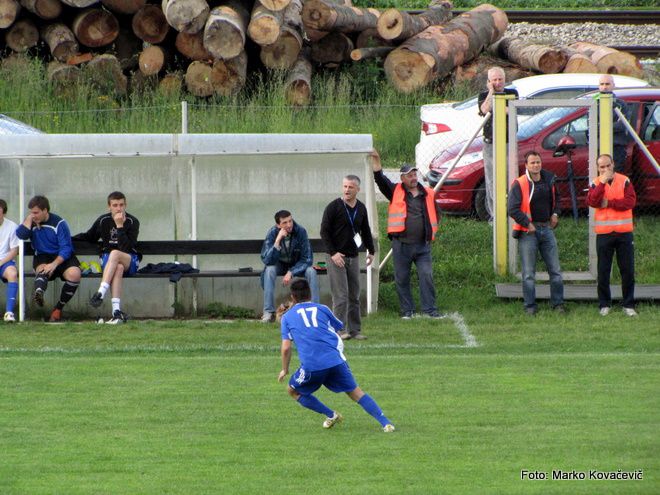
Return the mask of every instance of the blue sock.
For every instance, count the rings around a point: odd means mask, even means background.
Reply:
[[[311,410],[327,416],[327,417],[331,417],[335,414],[331,409],[326,406],[319,400],[315,396],[311,395],[302,395],[298,398],[297,402],[302,406]]]
[[[357,403],[369,414],[373,417],[383,426],[390,424],[389,419],[385,416],[380,408],[373,398],[372,398],[366,393]]]
[[[17,294],[18,292],[18,282],[8,282],[7,286],[6,299],[6,312],[14,312]]]

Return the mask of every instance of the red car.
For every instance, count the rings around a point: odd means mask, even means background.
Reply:
[[[579,109],[563,107],[548,109],[520,123],[517,135],[520,173],[524,173],[524,154],[532,149],[541,153],[543,168],[555,172],[560,190],[562,209],[569,210],[573,207],[569,189],[567,155],[561,150],[557,152],[560,139],[570,135],[576,146],[571,150],[575,192],[577,196],[577,208],[586,209],[586,193],[590,178],[588,172],[588,125],[586,108]],[[460,214],[474,214],[481,219],[486,219],[484,179],[481,138],[477,138],[471,145],[438,192],[436,201],[445,212]],[[615,96],[627,102],[629,121],[656,160],[660,160],[660,88],[615,89]],[[633,182],[638,198],[638,206],[660,206],[660,176],[636,143],[632,141],[628,144],[627,157],[623,171]],[[464,141],[446,149],[432,160],[427,178],[432,187],[436,184],[462,148]],[[569,137],[562,142],[572,142]],[[593,97],[589,94],[583,98]]]

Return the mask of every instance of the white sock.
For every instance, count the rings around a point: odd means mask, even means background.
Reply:
[[[112,305],[112,309],[113,313],[116,311],[120,310],[120,298],[112,298],[111,301]]]
[[[110,287],[110,284],[103,282],[100,285],[98,292],[100,293],[102,298],[104,297],[107,291]]]

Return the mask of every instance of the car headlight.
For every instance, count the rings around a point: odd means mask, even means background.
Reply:
[[[467,153],[459,160],[455,167],[458,168],[470,165],[482,159],[484,154],[480,151],[480,152]],[[454,160],[447,160],[443,166],[444,167],[449,167]]]

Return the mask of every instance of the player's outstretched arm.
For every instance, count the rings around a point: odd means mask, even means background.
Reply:
[[[282,368],[278,376],[278,382],[282,382],[284,378],[289,372],[289,367],[291,356],[291,341],[287,339],[283,339],[281,346],[281,352]]]

